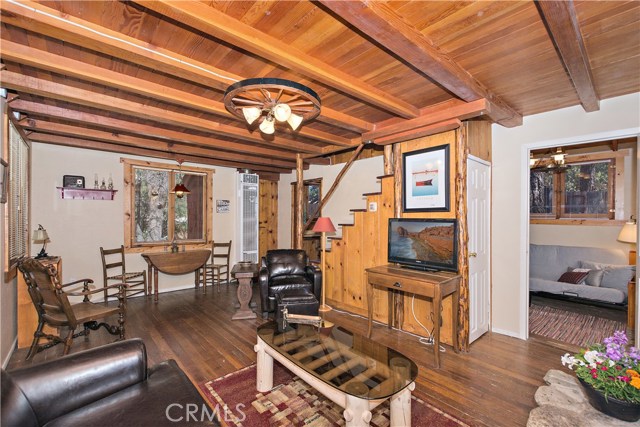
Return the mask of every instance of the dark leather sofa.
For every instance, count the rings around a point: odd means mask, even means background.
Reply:
[[[275,312],[277,306],[276,297],[278,293],[284,290],[306,290],[315,295],[316,299],[320,301],[322,286],[322,272],[309,264],[307,253],[303,250],[280,249],[268,251],[262,259],[259,274],[259,281],[261,308],[264,318],[270,313]]]
[[[189,379],[172,359],[148,368],[146,350],[140,338],[117,342],[93,349],[77,353],[48,362],[8,372],[2,371],[1,427],[62,426],[181,426],[187,425],[200,426],[220,425],[214,414]],[[188,408],[193,411],[191,417],[187,412]]]

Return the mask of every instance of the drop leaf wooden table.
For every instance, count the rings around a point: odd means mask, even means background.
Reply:
[[[211,253],[211,249],[200,249],[198,250],[190,250],[172,253],[170,252],[163,252],[143,253],[142,256],[148,264],[148,275],[150,283],[150,289],[154,289],[154,297],[156,302],[158,299],[158,272],[160,271],[166,274],[178,275],[192,272],[196,272],[195,278],[197,287],[199,284],[199,276],[197,272],[208,260]]]

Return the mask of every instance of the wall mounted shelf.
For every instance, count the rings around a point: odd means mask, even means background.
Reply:
[[[60,194],[62,199],[73,199],[96,200],[113,200],[114,197],[117,190],[86,189],[81,188],[67,187],[57,187],[58,190],[60,190]]]

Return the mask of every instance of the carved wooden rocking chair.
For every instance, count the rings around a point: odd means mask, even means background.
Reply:
[[[46,266],[32,258],[25,258],[19,262],[18,267],[24,277],[29,293],[38,315],[38,324],[33,341],[26,358],[28,360],[37,353],[60,343],[64,343],[63,355],[68,354],[74,338],[83,335],[88,336],[90,331],[103,327],[112,335],[119,335],[119,339],[125,339],[126,285],[121,283],[101,288],[90,290],[88,285],[94,282],[90,279],[84,279],[65,284],[60,284],[54,266]],[[105,292],[105,289],[118,289],[118,306],[103,303],[91,303],[89,295]],[[45,324],[54,328],[68,328],[68,332],[65,337],[45,333],[43,331]],[[116,314],[118,315],[118,326],[97,321]],[[83,296],[83,302],[71,304],[67,296]],[[82,291],[66,292],[65,288],[75,285],[78,290],[82,283]],[[83,331],[75,332],[78,325],[83,325]],[[44,338],[48,341],[43,344],[39,344],[40,338]]]

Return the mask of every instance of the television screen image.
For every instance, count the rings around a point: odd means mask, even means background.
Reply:
[[[427,270],[442,270],[457,271],[457,221],[453,219],[390,218],[389,226],[388,261],[398,263],[410,267]]]

